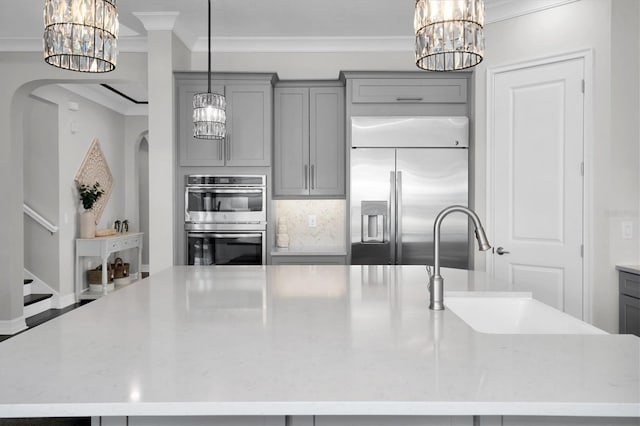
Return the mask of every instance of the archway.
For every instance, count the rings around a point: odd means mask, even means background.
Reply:
[[[138,183],[137,187],[138,195],[138,215],[139,229],[143,234],[143,249],[142,254],[143,272],[148,272],[149,258],[149,168],[149,153],[148,132],[145,132],[138,145],[136,166]]]

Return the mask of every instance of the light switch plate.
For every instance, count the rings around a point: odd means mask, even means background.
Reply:
[[[629,221],[625,221],[621,223],[622,231],[622,239],[633,239],[633,222]]]
[[[317,226],[316,217],[316,215],[308,215],[308,226],[313,228]]]

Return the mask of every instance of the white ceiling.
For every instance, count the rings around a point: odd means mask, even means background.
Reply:
[[[407,51],[413,49],[413,17],[415,0],[212,0],[212,35],[214,51],[262,52],[267,51],[350,51],[384,50]],[[117,0],[120,25],[119,51],[146,51],[146,29],[136,14],[178,12],[173,30],[189,49],[198,52],[207,52],[207,0]],[[1,0],[0,5],[0,51],[41,51],[42,45],[44,0]],[[579,0],[485,0],[486,24]],[[64,88],[127,115],[146,114],[146,105],[135,104],[98,85],[65,85]],[[116,88],[136,100],[146,101],[146,89],[138,84],[124,84]]]
[[[212,0],[213,13],[212,36],[215,50],[216,43],[221,43],[224,51],[224,41],[232,40],[229,46],[245,51],[255,42],[256,48],[264,49],[264,39],[276,39],[279,43],[284,39],[316,38],[316,42],[336,45],[335,39],[364,38],[380,39],[385,38],[411,40],[413,31],[413,13],[415,0]],[[179,12],[173,30],[191,50],[206,51],[207,27],[207,0],[118,0],[117,4],[121,26],[120,47],[122,51],[145,51],[146,30],[134,12]],[[42,12],[44,0],[3,0],[0,5],[0,51],[22,50],[28,51],[41,49],[43,28]],[[577,0],[485,0],[487,23]]]

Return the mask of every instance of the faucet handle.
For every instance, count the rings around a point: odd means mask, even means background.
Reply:
[[[430,281],[433,276],[433,270],[431,266],[430,265],[426,265],[426,270]]]

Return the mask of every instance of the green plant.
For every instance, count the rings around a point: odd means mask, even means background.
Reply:
[[[91,186],[82,184],[78,187],[80,198],[82,202],[84,209],[91,210],[99,198],[104,194],[104,190],[99,186],[101,185],[97,182]]]

